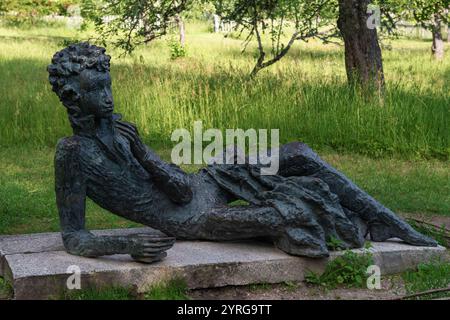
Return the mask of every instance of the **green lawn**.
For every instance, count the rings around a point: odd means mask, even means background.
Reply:
[[[430,59],[430,41],[397,40],[392,42],[392,50],[384,50],[384,66],[388,89],[384,104],[380,105],[377,101],[368,101],[347,87],[342,47],[315,42],[297,43],[283,60],[259,74],[256,80],[250,81],[247,77],[254,64],[254,43],[241,55],[242,40],[209,33],[206,24],[187,24],[188,57],[171,61],[167,38],[138,49],[133,56],[118,58],[119,53],[109,48],[107,52],[113,55],[112,66],[113,86],[116,109],[128,120],[136,123],[147,142],[167,146],[172,131],[177,128],[192,128],[193,121],[202,120],[205,128],[279,128],[282,142],[297,140],[304,141],[316,149],[330,147],[340,152],[360,153],[374,157],[395,155],[405,158],[430,157],[448,160],[450,153],[450,54],[439,64]],[[0,146],[13,146],[30,143],[41,146],[54,146],[58,138],[70,133],[65,111],[48,84],[46,68],[53,54],[64,46],[61,41],[68,38],[87,39],[89,32],[80,33],[64,29],[38,28],[25,30],[0,28]]]
[[[395,211],[450,215],[450,163],[436,160],[404,160],[389,158],[373,159],[360,155],[352,155],[338,154],[334,152],[324,152],[322,157],[345,173],[358,184],[380,201]],[[54,148],[11,147],[0,150],[0,218],[0,234],[28,233],[58,230],[58,216],[55,201],[53,167]],[[103,210],[89,201],[87,207],[87,224],[89,228],[131,227],[136,225]],[[170,150],[157,150],[167,161],[170,157]],[[191,172],[197,169],[193,166],[184,168]]]

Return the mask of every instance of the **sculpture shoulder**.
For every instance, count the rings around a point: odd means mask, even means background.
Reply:
[[[72,158],[71,159],[78,157],[79,154],[82,146],[82,142],[80,137],[76,136],[71,136],[69,137],[65,137],[60,139],[57,144],[56,149],[55,158],[55,162],[64,161],[64,159]]]

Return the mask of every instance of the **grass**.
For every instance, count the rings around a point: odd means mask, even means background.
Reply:
[[[8,299],[12,298],[13,294],[13,289],[11,285],[8,281],[1,277],[0,278],[0,300],[4,299]]]
[[[157,284],[153,286],[143,295],[146,300],[185,300],[189,299],[187,292],[188,290],[187,285],[184,279],[179,278],[175,278],[168,281]]]
[[[72,290],[64,292],[60,299],[65,300],[137,300],[135,299],[143,300],[184,300],[189,299],[187,286],[185,281],[180,278],[175,278],[167,281],[159,283],[150,287],[144,294],[140,295],[134,293],[132,289],[123,287],[115,286],[99,288],[90,288],[78,290]]]
[[[323,152],[322,156],[380,201],[397,212],[412,212],[443,215],[450,216],[450,188],[449,181],[450,171],[448,162],[443,162],[435,160],[402,160],[393,158],[373,159],[360,155],[353,155],[337,154],[333,152]],[[0,234],[10,234],[59,231],[59,221],[55,202],[53,164],[54,149],[46,147],[34,148],[28,146],[4,148],[0,150]],[[87,205],[87,227],[91,229],[134,227],[138,225],[107,212],[88,200]],[[170,151],[165,149],[158,149],[157,152],[163,156],[166,160],[170,160]],[[196,170],[198,166],[185,166],[184,169],[191,172]]]
[[[258,283],[254,284],[250,284],[248,287],[249,290],[252,291],[267,291],[272,289],[273,287],[273,285],[269,283]]]
[[[450,262],[437,261],[418,265],[417,270],[411,270],[404,273],[402,275],[406,290],[408,294],[412,294],[429,290],[450,287]],[[445,293],[439,293],[415,298],[417,299],[428,299],[450,297],[450,291]]]
[[[429,49],[431,43],[424,41],[401,40],[392,42],[393,51],[384,50],[384,59],[388,90],[384,105],[365,100],[346,86],[342,47],[314,42],[296,44],[288,56],[279,63],[264,71],[253,81],[249,81],[247,76],[254,63],[253,48],[241,55],[241,41],[206,32],[207,25],[195,24],[187,27],[188,57],[172,61],[166,38],[139,49],[131,56],[118,59],[118,52],[111,49],[113,86],[116,108],[128,120],[136,123],[147,142],[169,147],[171,131],[179,127],[191,129],[194,120],[203,120],[204,128],[279,128],[281,143],[300,139],[319,151],[330,147],[340,152],[360,153],[374,157],[395,155],[405,158],[430,158],[448,159],[450,152],[450,86],[450,63],[449,54],[441,64],[430,60]],[[61,41],[68,38],[87,39],[88,34],[63,29],[39,28],[24,30],[0,28],[0,97],[0,146],[12,146],[30,144],[37,146],[54,146],[59,137],[71,134],[65,111],[50,88],[45,69],[55,51],[61,49]]]
[[[63,300],[132,300],[135,298],[129,289],[120,287],[111,287],[107,288],[91,288],[87,289],[66,291],[61,298]]]
[[[421,233],[430,237],[434,239],[438,242],[438,244],[447,248],[450,248],[450,235],[445,226],[446,225],[436,226],[428,225],[411,219],[407,219],[407,221],[410,225]]]

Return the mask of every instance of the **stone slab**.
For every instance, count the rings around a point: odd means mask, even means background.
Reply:
[[[3,276],[13,283],[16,299],[44,299],[58,296],[66,287],[67,278],[72,274],[67,271],[70,266],[78,266],[81,272],[81,287],[115,285],[131,287],[138,292],[144,292],[150,285],[175,277],[185,278],[189,288],[197,288],[218,287],[230,285],[243,285],[255,283],[279,283],[285,281],[302,281],[308,269],[317,272],[322,271],[328,261],[338,256],[341,252],[334,252],[329,259],[318,259],[290,256],[269,244],[255,241],[233,242],[179,241],[168,252],[167,258],[160,262],[148,265],[134,262],[128,255],[115,255],[92,259],[69,255],[62,248],[61,238],[58,233],[0,237],[0,250],[3,262]],[[398,241],[394,240],[388,242],[376,243],[368,250],[372,252],[375,262],[380,268],[383,274],[397,273],[416,266],[419,262],[427,262],[432,259],[445,256],[445,247],[418,247],[406,245]],[[149,228],[98,231],[97,234],[126,234],[152,232]],[[363,253],[365,249],[355,249],[356,253]]]
[[[8,235],[0,236],[0,276],[3,276],[4,270],[4,256],[19,253],[32,253],[54,251],[63,251],[64,249],[60,233],[58,232],[52,232],[50,233],[24,234],[25,235]],[[143,228],[133,228],[113,229],[97,230],[91,231],[97,235],[129,235],[139,233],[151,233],[155,230],[144,226]]]

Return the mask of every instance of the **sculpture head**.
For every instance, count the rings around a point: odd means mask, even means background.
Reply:
[[[49,79],[53,90],[58,96],[60,100],[67,109],[72,127],[77,131],[81,130],[89,123],[96,119],[100,118],[111,117],[113,110],[113,100],[111,88],[110,67],[110,56],[105,54],[105,48],[95,46],[86,42],[82,42],[68,47],[56,53],[52,59],[52,64],[48,65]]]

